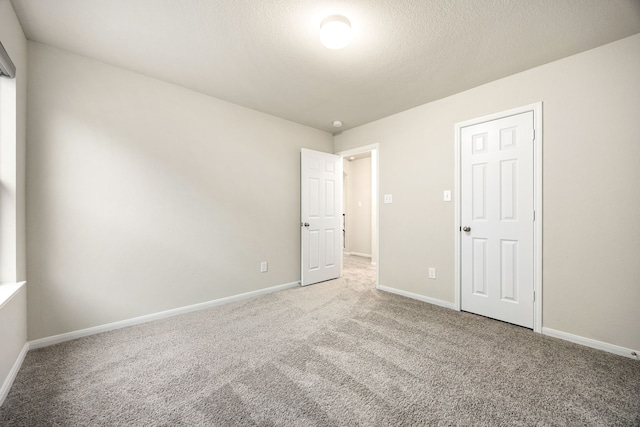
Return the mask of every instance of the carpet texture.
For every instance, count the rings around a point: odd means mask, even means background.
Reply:
[[[640,362],[533,333],[529,330],[467,313],[457,312],[375,290],[375,270],[361,258],[346,257],[345,274],[341,279],[281,292],[30,351],[0,412],[0,426],[236,425],[281,426],[498,425],[548,425],[569,426],[640,425]]]

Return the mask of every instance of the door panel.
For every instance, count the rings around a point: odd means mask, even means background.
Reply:
[[[510,301],[517,302],[518,283],[517,272],[517,249],[518,243],[517,241],[501,240],[501,249],[500,253],[501,257],[501,299],[505,301]]]
[[[533,216],[534,202],[533,111],[461,128],[461,225],[471,230],[461,232],[461,277],[462,281],[461,306],[464,310],[527,327],[533,328],[534,240]]]
[[[472,290],[475,295],[478,295],[487,296],[487,262],[486,264],[487,256],[487,239],[479,238],[473,238],[472,257],[473,267],[473,275]]]
[[[340,234],[341,226],[342,173],[342,158],[331,154],[305,149],[301,149],[301,282],[303,286],[339,277],[341,246]]]
[[[485,214],[486,196],[486,164],[476,164],[472,166],[473,170],[473,174],[472,181],[473,179],[472,197],[473,203],[472,207],[473,217],[474,220],[485,220],[486,218]]]

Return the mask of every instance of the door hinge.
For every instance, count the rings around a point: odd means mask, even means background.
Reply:
[[[536,219],[536,213],[534,209],[533,214],[533,221],[537,220]]]
[[[533,302],[535,302],[536,298],[536,294],[534,290],[533,292]]]
[[[536,137],[536,134],[535,129],[532,129],[532,141],[535,141]]]

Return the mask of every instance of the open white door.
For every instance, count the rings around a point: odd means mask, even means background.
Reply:
[[[331,154],[301,148],[301,285],[305,286],[339,277],[341,256],[342,238],[341,226],[342,216],[342,157]]]
[[[461,161],[461,301],[463,310],[530,328],[534,325],[534,117],[533,110],[461,128]]]

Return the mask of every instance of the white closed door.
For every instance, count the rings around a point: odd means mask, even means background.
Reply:
[[[534,121],[533,111],[519,114],[461,128],[461,280],[461,309],[467,311],[529,328],[533,328],[534,304]]]
[[[342,228],[342,157],[330,154],[301,148],[301,285],[305,286],[339,277],[340,271]]]

